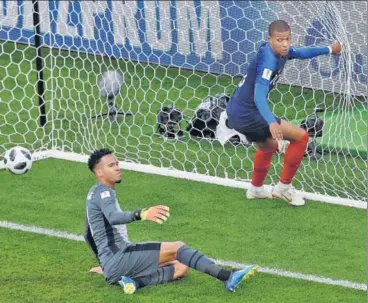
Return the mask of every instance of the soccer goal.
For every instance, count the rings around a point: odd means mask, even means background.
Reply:
[[[251,177],[254,146],[229,140],[224,146],[214,138],[191,136],[187,129],[204,100],[217,94],[231,95],[244,74],[261,43],[267,39],[267,25],[275,19],[283,19],[291,25],[293,46],[328,45],[337,39],[344,45],[341,57],[323,56],[310,60],[293,60],[288,63],[275,89],[270,95],[270,106],[277,115],[299,124],[318,108],[324,109],[319,116],[325,123],[322,135],[313,142],[318,158],[306,156],[293,185],[309,199],[363,208],[367,205],[366,165],[367,153],[367,3],[362,1],[124,1],[35,1],[0,1],[0,155],[13,146],[20,145],[32,150],[37,161],[48,157],[85,162],[88,154],[97,148],[106,147],[113,150],[121,162],[121,168],[243,188],[247,188]],[[106,71],[120,71],[123,83],[119,94],[111,99],[100,95],[99,85],[100,77]],[[164,108],[175,109],[181,117],[172,137],[158,131],[158,114]],[[275,184],[281,168],[283,153],[277,153],[266,184]]]

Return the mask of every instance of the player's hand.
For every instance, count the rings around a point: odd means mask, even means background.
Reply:
[[[91,268],[89,271],[89,273],[103,274],[103,270],[102,270],[101,266],[96,266],[98,267]]]
[[[330,45],[331,49],[331,54],[335,55],[339,55],[341,54],[341,50],[342,48],[340,43],[338,42],[334,42],[334,43]]]
[[[155,222],[159,224],[161,224],[165,222],[168,218],[170,216],[169,211],[169,207],[162,205],[156,205],[158,206],[153,206],[149,208],[145,208],[141,210],[140,217],[141,215],[141,220],[146,220]]]
[[[279,123],[278,122],[274,122],[269,125],[271,136],[272,134],[273,139],[280,140],[284,139],[283,138],[282,129]]]

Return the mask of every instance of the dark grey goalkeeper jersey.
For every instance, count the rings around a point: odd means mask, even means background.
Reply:
[[[86,202],[86,224],[84,238],[95,254],[99,262],[104,269],[109,266],[108,262],[113,255],[120,249],[128,245],[129,245],[127,231],[125,224],[134,221],[134,212],[126,212],[122,211],[117,201],[115,191],[112,189],[102,184],[97,184],[89,190]]]

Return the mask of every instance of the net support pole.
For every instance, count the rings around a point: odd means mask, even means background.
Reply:
[[[43,67],[42,53],[41,44],[40,21],[39,9],[39,5],[38,0],[32,0],[33,14],[34,36],[34,41],[36,52],[36,58],[35,56],[37,75],[37,92],[39,104],[40,116],[40,126],[43,127],[46,123],[46,110],[44,100],[44,90]]]

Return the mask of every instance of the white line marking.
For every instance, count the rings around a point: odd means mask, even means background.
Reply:
[[[360,290],[367,291],[367,285],[361,283],[344,280],[335,280],[330,278],[299,273],[293,272],[277,269],[265,267],[261,267],[258,271],[264,273],[280,276],[299,279],[320,283],[325,284],[339,286],[347,288]],[[72,240],[79,241],[84,241],[83,236],[72,234],[51,229],[41,228],[34,226],[28,226],[5,221],[0,221],[0,227],[17,230],[29,232]],[[250,264],[244,264],[236,262],[218,259],[211,259],[217,264],[223,266],[229,266],[235,268],[243,268]]]
[[[367,291],[367,285],[361,283],[344,280],[335,280],[330,278],[305,274],[277,269],[265,267],[258,268],[258,272],[261,272],[274,275],[311,281],[330,285],[341,286],[347,288],[357,289],[360,290]],[[244,264],[236,262],[223,260],[213,259],[216,264],[223,266],[229,266],[235,268],[243,268],[249,264]]]
[[[129,170],[151,174],[160,175],[166,177],[173,177],[191,181],[195,181],[232,187],[234,188],[249,189],[250,187],[250,180],[245,179],[241,180],[210,176],[201,174],[177,170],[173,168],[158,167],[148,164],[140,164],[123,161],[119,161],[119,165],[121,169]],[[352,207],[356,208],[367,209],[367,199],[361,200],[355,200],[349,199],[315,193],[310,193],[296,190],[296,192],[302,195],[305,199]],[[57,150],[48,150],[48,157],[64,160],[74,161],[86,163],[88,159],[88,155],[84,155],[76,153],[68,152]],[[273,188],[267,184],[264,188],[268,189]]]
[[[64,232],[62,232],[50,229],[41,228],[34,226],[30,226],[4,221],[0,221],[0,227],[17,230],[35,233],[45,235],[57,237],[71,240],[80,241],[84,241],[84,240],[83,236],[76,235]]]

